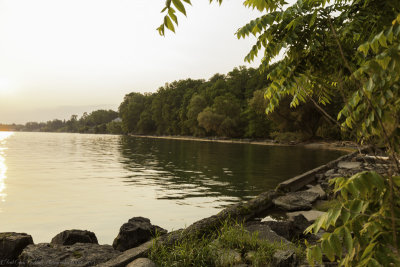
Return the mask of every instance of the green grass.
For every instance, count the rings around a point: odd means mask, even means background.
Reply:
[[[236,223],[225,223],[220,230],[209,236],[200,238],[187,238],[182,241],[177,242],[173,245],[169,246],[164,245],[154,242],[148,258],[152,260],[159,266],[230,266],[241,263],[251,264],[253,266],[264,266],[272,261],[274,253],[280,249],[284,250],[291,249],[295,250],[297,257],[303,258],[303,249],[294,246],[290,247],[285,244],[272,243],[258,238],[258,233],[252,234],[245,230],[243,226]]]

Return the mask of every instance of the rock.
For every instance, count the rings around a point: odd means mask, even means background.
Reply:
[[[291,218],[289,219],[292,221],[293,225],[293,231],[294,235],[298,235],[300,237],[304,237],[304,230],[312,224],[301,214],[298,215]]]
[[[319,185],[313,186],[305,191],[319,194],[319,198],[321,199],[325,199],[327,195],[326,192],[322,189],[321,185],[317,184]]]
[[[353,169],[360,168],[361,166],[361,162],[357,162],[356,160],[356,162],[346,161],[340,161],[338,164],[338,168],[349,169]]]
[[[276,219],[268,215],[268,216],[265,217],[261,219],[261,222],[278,221]]]
[[[326,171],[324,175],[327,177],[331,177],[335,172],[335,169],[331,169],[327,171]]]
[[[295,238],[294,234],[293,233],[293,223],[290,221],[265,221],[267,222],[262,222],[262,224],[266,225],[273,231],[280,236],[283,237],[288,240]]]
[[[230,266],[234,265],[239,264],[242,262],[241,254],[235,250],[231,249],[222,249],[215,252],[218,254],[217,263],[218,266]]]
[[[310,210],[306,211],[302,211],[286,213],[289,218],[293,218],[296,216],[301,215],[305,217],[309,223],[313,223],[316,219],[325,214],[325,212],[314,210]]]
[[[151,260],[147,258],[138,258],[126,266],[127,267],[156,267],[156,264]]]
[[[124,267],[136,259],[146,257],[148,254],[153,244],[153,240],[151,240],[137,247],[127,250],[123,252],[118,256],[104,263],[98,265],[97,267]]]
[[[128,223],[123,224],[121,227],[118,235],[113,242],[113,246],[116,250],[123,251],[133,248],[142,244],[154,237],[158,234],[162,235],[167,233],[167,230],[157,226],[151,224],[149,219],[141,217],[135,217],[130,219],[129,219]]]
[[[306,218],[302,215],[298,215],[290,218],[286,221],[269,221],[262,223],[269,226],[274,232],[288,240],[299,239],[304,237],[304,231],[310,224]]]
[[[278,250],[274,253],[273,258],[273,266],[278,267],[289,267],[296,266],[296,255],[294,251],[292,250]]]
[[[256,253],[255,251],[248,251],[245,255],[245,260],[249,262],[253,262],[255,257]]]
[[[76,243],[87,243],[98,244],[98,241],[94,233],[89,231],[83,230],[77,230],[73,229],[75,230],[66,230],[58,234],[51,240],[51,244],[68,245],[72,245]]]
[[[31,236],[25,233],[6,232],[4,233],[0,233],[0,266],[4,264],[4,265],[8,265],[17,264],[18,257],[26,246],[34,243]]]
[[[271,229],[267,224],[263,223],[255,222],[251,222],[253,223],[250,223],[245,226],[245,230],[246,230],[251,233],[257,232],[258,234],[258,238],[260,239],[269,241],[271,243],[275,243],[282,244],[280,243],[289,244],[291,243],[283,237],[279,235],[273,231]]]
[[[24,249],[19,258],[20,262],[20,266],[69,266],[82,267],[91,266],[105,262],[121,254],[121,252],[115,250],[109,245],[100,245],[88,243],[77,243],[70,246],[66,246],[54,244],[43,243],[35,245],[29,245]]]
[[[273,203],[277,206],[285,210],[289,211],[306,210],[310,210],[312,207],[312,202],[313,202],[318,199],[319,195],[318,193],[306,191],[300,191],[296,192],[290,192],[283,196],[281,196],[273,200]]]

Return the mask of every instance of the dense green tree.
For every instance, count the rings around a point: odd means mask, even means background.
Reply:
[[[205,109],[207,104],[205,99],[202,95],[194,94],[191,98],[190,102],[187,108],[187,116],[186,114],[187,119],[185,122],[186,127],[187,127],[192,135],[197,136],[204,136],[205,134],[204,128],[200,127],[197,119],[200,112],[201,112]]]
[[[128,133],[130,132],[134,132],[140,119],[140,116],[143,111],[145,107],[145,96],[139,93],[133,93],[127,94],[124,98],[123,102],[119,105],[119,113],[122,120],[122,127],[123,131]]]

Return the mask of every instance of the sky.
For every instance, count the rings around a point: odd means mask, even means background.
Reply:
[[[0,123],[25,123],[29,121],[45,121],[57,118],[66,120],[73,114],[81,115],[85,111],[90,112],[97,109],[117,109],[125,94],[132,92],[154,92],[167,82],[186,78],[209,79],[214,73],[226,73],[241,65],[256,67],[259,63],[259,59],[250,64],[244,62],[244,58],[254,42],[254,37],[238,40],[234,35],[237,29],[261,14],[259,12],[243,7],[241,0],[225,0],[220,8],[216,3],[210,5],[208,0],[192,0],[193,7],[187,6],[187,17],[180,14],[178,27],[175,34],[167,32],[165,37],[161,37],[155,29],[162,23],[163,16],[160,12],[166,1],[159,0],[0,0]]]

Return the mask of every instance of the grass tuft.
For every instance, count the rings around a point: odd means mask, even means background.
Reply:
[[[272,243],[258,238],[258,233],[250,233],[240,224],[226,221],[220,229],[212,234],[201,238],[189,237],[170,246],[161,244],[155,241],[148,257],[152,260],[159,266],[231,266],[236,264],[245,263],[254,266],[263,266],[272,263],[274,253],[278,250],[286,250],[291,249],[296,252],[297,257],[303,257],[303,250],[299,248],[285,244]]]

